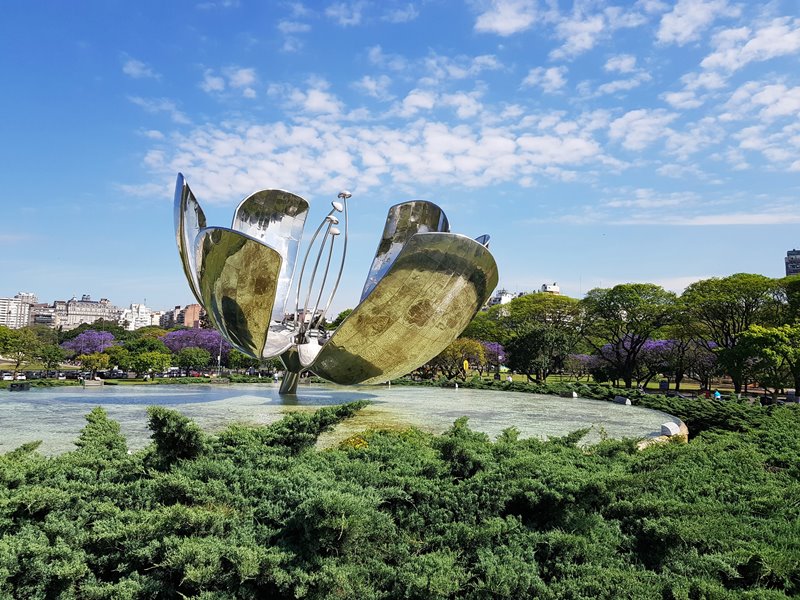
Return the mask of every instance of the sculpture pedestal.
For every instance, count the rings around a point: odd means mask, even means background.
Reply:
[[[280,395],[292,394],[296,394],[300,374],[292,371],[286,370],[283,377],[279,391]]]

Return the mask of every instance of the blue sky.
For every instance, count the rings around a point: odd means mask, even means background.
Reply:
[[[0,194],[0,297],[31,290],[45,302],[87,293],[123,305],[144,300],[156,309],[190,302],[192,297],[181,270],[173,235],[172,197],[176,172],[183,171],[212,224],[228,226],[237,202],[260,188],[284,188],[310,200],[309,235],[340,189],[351,190],[351,242],[343,285],[333,306],[336,311],[356,304],[390,204],[412,199],[428,199],[445,208],[453,231],[474,236],[489,232],[503,287],[526,291],[554,281],[570,296],[627,281],[651,281],[677,291],[695,279],[743,271],[782,277],[785,251],[800,245],[800,3],[717,0],[615,2],[535,0],[263,2],[216,0],[195,2],[6,2],[0,27],[3,92],[0,96]]]

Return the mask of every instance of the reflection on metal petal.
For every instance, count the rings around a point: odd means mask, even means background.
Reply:
[[[449,223],[442,209],[435,204],[427,201],[418,200],[398,204],[391,207],[388,212],[385,227],[380,241],[361,296],[361,302],[365,299],[388,271],[408,240],[417,233],[434,232],[449,232]]]
[[[219,330],[231,344],[252,357],[261,358],[266,342],[282,260],[279,253],[256,240],[240,233],[226,228],[209,227],[201,230],[196,240],[195,251],[200,294],[203,304]]]
[[[282,267],[279,276],[272,318],[279,321],[283,318],[287,298],[297,260],[298,247],[310,204],[304,199],[287,191],[270,189],[256,192],[241,202],[235,212],[231,228],[259,240],[277,251],[283,258]]]
[[[484,246],[466,236],[444,233],[420,233],[410,238],[390,268],[374,288],[368,298],[354,310],[322,348],[311,369],[318,375],[339,384],[378,383],[406,374],[437,355],[460,334],[486,300],[498,282],[497,266],[492,256]]]
[[[263,349],[261,358],[265,359],[275,357],[281,355],[293,345],[295,334],[294,330],[287,327],[281,323],[273,321],[270,325],[265,344]],[[273,306],[273,315],[276,309]],[[275,304],[278,304],[277,299]]]
[[[194,242],[199,231],[206,226],[205,216],[199,204],[190,189],[182,174],[179,173],[177,178],[174,199],[174,221],[177,245],[185,274],[190,285],[191,290],[200,303],[203,304],[199,288],[194,251]]]

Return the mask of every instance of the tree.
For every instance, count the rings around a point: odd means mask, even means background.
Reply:
[[[681,304],[691,315],[697,324],[697,337],[709,343],[714,342],[720,365],[732,379],[736,393],[740,392],[745,380],[746,362],[746,353],[734,351],[741,335],[752,325],[762,324],[774,313],[776,281],[761,275],[740,273],[723,278],[714,278],[698,281],[687,287],[681,298]]]
[[[778,280],[777,285],[778,298],[782,305],[781,324],[791,324],[800,320],[800,274],[785,277]]]
[[[13,330],[6,326],[0,325],[0,356],[7,356],[10,347],[9,345],[12,338],[15,334],[15,330]]]
[[[486,362],[487,369],[493,369],[499,374],[500,370],[500,366],[507,362],[507,353],[503,346],[499,342],[486,341],[482,341]],[[483,375],[483,370],[479,367],[479,372]]]
[[[5,347],[3,355],[14,363],[13,371],[15,376],[19,369],[25,364],[35,359],[41,346],[38,338],[34,332],[27,328],[23,328],[15,330],[11,330],[11,335],[4,341]]]
[[[254,368],[259,368],[261,361],[251,357],[233,348],[229,352],[227,362],[229,367],[236,370]]]
[[[123,370],[129,370],[131,367],[131,354],[129,350],[122,346],[110,346],[103,351],[109,356],[109,364]]]
[[[518,335],[507,344],[508,358],[507,364],[514,371],[524,373],[529,381],[545,381],[549,374],[563,368],[565,359],[574,348],[577,340],[576,334],[548,323],[536,323],[528,326],[527,330]]]
[[[494,307],[489,311],[489,318],[495,320],[497,324],[497,339],[491,341],[498,341],[505,344],[515,337],[526,332],[535,324],[546,324],[553,328],[560,329],[566,332],[574,332],[578,331],[580,321],[579,317],[581,308],[578,300],[567,296],[539,293],[525,295],[514,299],[507,304]]]
[[[87,355],[102,352],[107,348],[115,344],[115,336],[109,332],[98,331],[94,330],[85,330],[74,338],[66,341],[61,344],[62,348],[72,352],[76,355]]]
[[[449,380],[458,376],[465,380],[467,373],[464,367],[464,361],[468,362],[471,367],[477,367],[485,363],[485,355],[484,348],[479,341],[466,338],[458,338],[449,345],[436,357],[430,362],[435,369],[443,371]]]
[[[631,387],[638,360],[644,344],[661,328],[669,323],[673,316],[677,296],[656,285],[631,283],[618,285],[609,289],[597,288],[589,291],[581,303],[585,311],[585,325],[584,334],[587,342],[624,382],[626,387]]]
[[[133,331],[128,334],[128,339],[135,339],[144,337],[156,339],[162,337],[168,333],[168,331],[156,325],[150,325],[139,328]]]
[[[144,352],[155,352],[168,353],[169,350],[160,338],[158,339],[144,336],[127,340],[123,345],[133,356]]]
[[[172,331],[160,338],[166,348],[177,355],[183,348],[190,347],[201,348],[209,352],[214,363],[221,350],[222,360],[225,361],[231,348],[230,344],[222,338],[218,331],[214,329],[207,329],[193,328]]]
[[[331,330],[338,328],[341,324],[354,310],[349,308],[340,312],[336,318],[331,322],[326,325],[326,329]]]
[[[498,322],[499,318],[498,311],[499,307],[492,307],[491,309],[478,312],[470,323],[461,334],[460,337],[483,340],[489,342],[499,342],[500,335]]]
[[[80,362],[83,368],[91,372],[90,378],[94,378],[98,370],[106,369],[109,365],[109,355],[101,352],[98,352],[90,354],[77,356],[77,361]]]
[[[576,378],[577,382],[584,376],[588,378],[590,376],[591,370],[597,360],[596,356],[590,355],[577,353],[579,354],[569,354],[564,361],[564,367],[565,371]]]
[[[151,351],[146,351],[131,356],[131,366],[138,376],[142,376],[150,372],[162,373],[170,367],[171,361],[171,355],[165,352]]]
[[[55,344],[48,344],[40,346],[37,357],[42,363],[46,371],[56,370],[66,357],[64,350]]]
[[[66,331],[59,331],[58,336],[60,342],[64,342],[73,339],[88,330],[98,331],[111,333],[116,340],[124,340],[127,336],[129,332],[124,329],[116,322],[102,319],[98,319],[93,323],[83,323],[73,329]]]
[[[27,326],[26,328],[32,331],[37,337],[42,345],[58,345],[58,333],[53,329],[44,325],[37,324]]]
[[[197,370],[205,368],[209,363],[211,359],[211,355],[208,351],[201,348],[191,347],[181,349],[177,356],[177,364],[182,368],[189,370]]]
[[[791,382],[795,390],[800,392],[800,322],[793,325],[783,325],[779,327],[765,327],[757,325],[751,326],[747,331],[742,333],[741,341],[747,350],[748,356],[757,360],[756,369],[769,374],[774,384],[772,387],[784,387],[785,383]]]

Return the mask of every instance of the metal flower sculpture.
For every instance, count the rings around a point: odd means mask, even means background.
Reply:
[[[261,190],[242,200],[235,212],[231,228],[207,226],[205,216],[182,174],[178,175],[175,193],[175,228],[179,253],[190,288],[216,328],[235,348],[258,360],[279,356],[287,368],[280,393],[295,393],[300,372],[306,370],[337,384],[380,383],[405,374],[436,356],[463,331],[499,281],[496,263],[488,249],[488,235],[474,239],[449,232],[449,225],[443,210],[427,201],[411,201],[392,206],[358,305],[333,333],[322,326],[340,281],[347,250],[349,192],[341,192],[310,240],[297,273],[298,249],[309,206],[305,199],[283,190]],[[331,269],[335,242],[343,238],[342,259],[334,278]],[[344,235],[340,237],[339,214],[343,216]],[[323,303],[326,287],[332,287]]]

